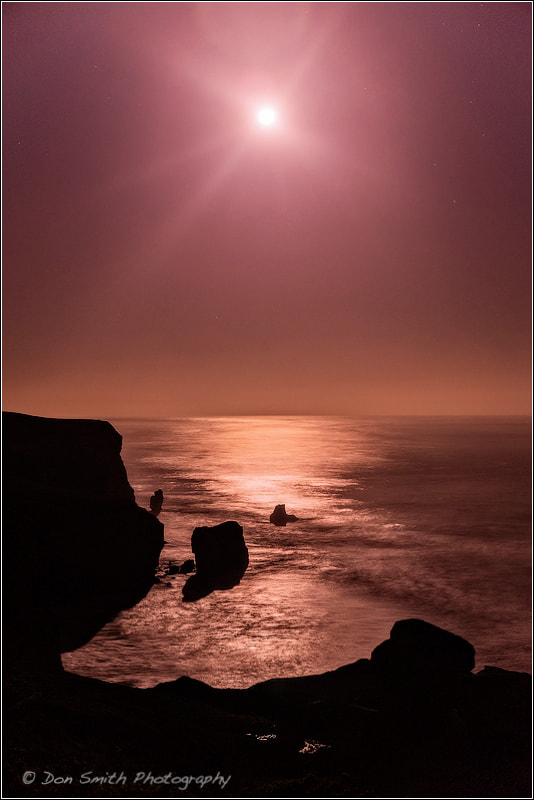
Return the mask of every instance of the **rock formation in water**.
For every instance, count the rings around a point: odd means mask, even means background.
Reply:
[[[194,559],[188,559],[182,563],[179,567],[179,574],[188,574],[195,571],[196,568]]]
[[[132,607],[144,597],[153,584],[163,540],[163,526],[151,513],[137,506],[120,454],[123,439],[109,423],[95,420],[50,419],[6,412],[3,416],[3,493],[4,585],[4,663],[7,669],[49,668],[60,667],[60,653],[78,648],[90,640],[97,631],[124,609]]]
[[[191,541],[192,550],[195,556],[196,568],[196,574],[187,580],[183,588],[183,598],[186,602],[198,600],[216,590],[222,590],[231,589],[239,583],[248,566],[249,560],[248,550],[244,540],[242,527],[236,521],[228,521],[212,527],[198,527],[194,530]]]
[[[270,516],[270,522],[276,526],[284,526],[288,523],[294,522],[299,519],[294,515],[290,515],[286,513],[285,504],[278,504],[273,511]]]
[[[160,488],[153,493],[150,499],[150,507],[151,513],[157,516],[160,512],[162,507],[163,501],[163,492]]]
[[[195,561],[192,559],[188,559],[179,565],[175,564],[169,563],[167,570],[165,574],[168,575],[187,574],[195,571]]]

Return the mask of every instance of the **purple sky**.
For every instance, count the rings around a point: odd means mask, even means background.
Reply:
[[[531,373],[531,3],[131,3],[4,3],[3,8],[3,408],[48,416],[164,416],[273,413],[414,414],[530,413]],[[266,100],[278,108],[278,124],[264,130],[255,123],[255,110]]]

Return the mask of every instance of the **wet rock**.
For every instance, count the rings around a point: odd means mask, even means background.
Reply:
[[[163,501],[163,492],[161,489],[157,489],[150,499],[150,507],[151,513],[157,516],[160,512],[162,507]]]
[[[284,526],[288,523],[294,522],[299,519],[294,515],[287,514],[286,511],[285,504],[278,504],[270,516],[270,522],[276,526]]]
[[[66,420],[42,418],[6,412],[3,416],[3,467],[4,489],[3,527],[4,545],[4,662],[7,669],[47,669],[60,667],[60,653],[78,648],[87,642],[122,610],[133,606],[145,596],[153,584],[163,541],[163,526],[152,514],[136,505],[120,454],[123,439],[109,423],[95,420]]]
[[[211,527],[198,527],[194,530],[191,541],[192,550],[195,555],[196,573],[185,584],[182,591],[184,601],[194,601],[206,596],[215,590],[223,590],[232,588],[239,583],[248,566],[249,561],[248,550],[244,540],[242,527],[236,521],[230,521]]]
[[[195,571],[195,562],[193,559],[189,559],[180,564],[181,565],[169,563],[166,573],[166,575],[187,574]]]

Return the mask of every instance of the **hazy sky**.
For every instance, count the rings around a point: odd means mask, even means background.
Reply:
[[[529,413],[531,377],[531,2],[463,3],[36,3],[3,4],[3,408],[48,416],[164,416],[275,413],[391,414],[400,413]],[[277,109],[277,123],[262,129],[254,115],[265,102]]]

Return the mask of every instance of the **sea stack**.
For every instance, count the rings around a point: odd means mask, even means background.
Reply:
[[[270,516],[270,522],[276,526],[284,526],[288,523],[294,522],[298,520],[296,516],[291,514],[287,514],[286,511],[285,504],[278,504]]]
[[[196,572],[186,583],[183,588],[183,598],[186,602],[198,600],[216,590],[222,590],[231,589],[239,583],[248,566],[249,560],[248,550],[245,543],[242,527],[236,521],[228,521],[212,527],[198,527],[194,529],[191,541],[192,550],[195,556]]]

